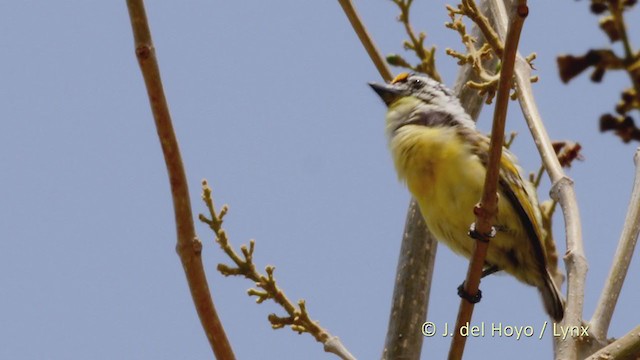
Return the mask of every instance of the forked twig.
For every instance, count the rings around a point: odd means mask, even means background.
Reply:
[[[205,179],[202,183],[202,199],[205,203],[209,212],[209,218],[201,213],[198,218],[210,227],[215,235],[216,241],[233,262],[234,266],[219,264],[217,268],[224,276],[242,276],[253,281],[257,288],[248,289],[248,296],[256,296],[256,302],[260,303],[270,299],[282,307],[289,316],[279,316],[275,314],[269,314],[268,319],[274,329],[280,329],[288,326],[294,331],[300,333],[310,333],[316,340],[324,345],[324,350],[335,354],[344,360],[356,360],[353,356],[340,341],[338,337],[332,335],[325,329],[319,326],[318,322],[310,318],[304,300],[298,300],[297,307],[277,284],[274,276],[275,266],[265,266],[266,276],[257,271],[253,261],[255,242],[251,240],[248,248],[245,244],[241,248],[242,256],[235,251],[229,241],[226,233],[222,226],[224,216],[228,213],[228,208],[225,204],[218,213],[215,208],[211,190]]]

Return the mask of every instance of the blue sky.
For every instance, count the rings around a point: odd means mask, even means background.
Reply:
[[[69,1],[54,2],[3,2],[0,6],[0,80],[0,200],[0,359],[210,359],[211,353],[193,307],[175,248],[175,231],[167,177],[136,57],[125,2]],[[194,213],[204,212],[199,186],[201,179],[208,178],[217,203],[231,206],[224,226],[235,246],[256,238],[256,265],[275,264],[277,279],[291,299],[305,298],[311,315],[336,336],[360,359],[379,358],[383,345],[404,218],[409,196],[394,173],[383,132],[384,105],[365,83],[380,79],[336,1],[259,1],[231,2],[194,0],[188,2],[148,1],[146,5],[166,91],[189,180]],[[622,74],[608,73],[600,86],[582,76],[565,86],[557,77],[556,55],[609,46],[586,2],[563,0],[532,3],[521,41],[522,53],[537,52],[536,68],[542,80],[533,87],[551,138],[579,141],[586,157],[567,172],[575,180],[589,268],[584,318],[590,319],[610,266],[628,204],[634,172],[632,158],[637,144],[622,144],[614,135],[598,133],[597,118],[611,111],[628,79]],[[270,303],[258,305],[245,292],[253,284],[242,278],[225,278],[215,271],[216,264],[227,261],[204,225],[196,224],[204,245],[203,256],[216,306],[239,359],[332,359],[310,336],[269,328],[267,314],[281,311]],[[539,328],[547,319],[535,289],[527,287],[506,276],[495,276],[482,282],[484,297],[474,314],[474,321]],[[458,302],[455,289],[466,273],[466,261],[439,247],[428,319],[438,324],[454,323]],[[456,34],[442,26],[447,19],[444,2],[417,2],[411,15],[415,28],[428,31],[428,43],[437,45],[437,65],[447,84],[452,85],[457,69],[455,61],[443,54],[446,46],[462,50]],[[390,1],[356,1],[362,16],[383,53],[402,52],[403,29],[394,19],[398,11]],[[550,357],[552,340],[474,337],[467,342],[466,359],[479,359],[481,353],[516,354],[532,359]],[[640,296],[637,259],[632,264],[609,335],[620,336],[640,322],[634,299]],[[535,171],[540,162],[516,103],[511,103],[507,129],[520,132],[513,149],[525,169]],[[449,338],[425,338],[422,358],[444,358],[449,346]],[[637,48],[640,44],[638,9],[629,15],[630,35]],[[556,216],[555,235],[562,253],[565,249],[562,217]],[[492,107],[485,107],[478,127],[488,132]],[[549,186],[546,179],[539,196],[546,200]]]

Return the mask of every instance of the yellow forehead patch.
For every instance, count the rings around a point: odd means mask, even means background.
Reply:
[[[400,82],[406,81],[409,76],[409,73],[404,72],[399,74],[391,81],[391,84],[394,84]]]

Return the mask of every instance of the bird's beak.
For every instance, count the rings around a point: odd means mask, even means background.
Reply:
[[[381,98],[385,103],[388,106],[396,100],[401,96],[401,92],[394,86],[389,84],[369,83],[371,87]]]

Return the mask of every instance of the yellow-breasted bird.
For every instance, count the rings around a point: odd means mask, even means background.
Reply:
[[[473,241],[468,235],[469,226],[475,221],[473,207],[481,199],[488,160],[489,138],[476,130],[475,124],[462,107],[456,96],[442,84],[426,76],[402,73],[389,84],[369,84],[389,107],[386,117],[386,131],[392,156],[399,178],[404,181],[417,202],[428,227],[435,237],[457,253],[469,258],[473,251]],[[508,150],[503,148],[500,166],[498,210],[494,225],[496,234],[489,244],[485,267],[486,273],[502,270],[512,275],[521,282],[537,287],[541,294],[546,311],[555,321],[560,321],[564,314],[564,302],[555,281],[563,281],[556,265],[550,267],[550,256],[544,243],[545,235],[535,190],[531,184],[523,180],[515,158]]]

